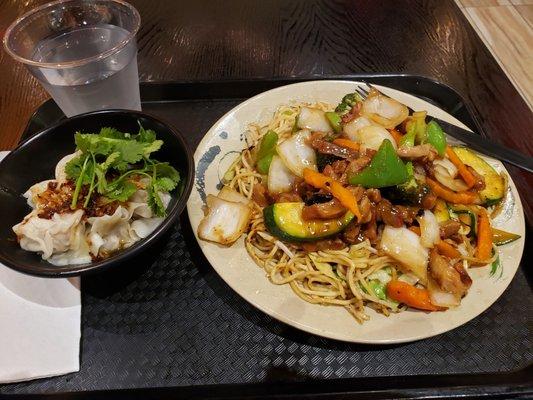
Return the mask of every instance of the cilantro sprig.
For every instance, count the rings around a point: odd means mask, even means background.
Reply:
[[[149,182],[146,188],[148,195],[148,204],[155,215],[163,217],[167,214],[160,196],[160,192],[169,192],[175,189],[180,180],[179,172],[166,162],[161,162],[151,158],[151,154],[162,148],[163,141],[156,138],[156,133],[152,130],[146,130],[139,124],[140,128],[138,133],[134,135],[108,127],[103,128],[96,134],[76,132],[75,137],[76,148],[82,153],[67,163],[65,169],[68,178],[75,182],[75,188],[71,204],[72,209],[77,208],[82,188],[87,185],[87,189],[83,206],[87,207],[95,191],[111,201],[126,202],[135,192],[137,188],[132,179],[146,177]]]

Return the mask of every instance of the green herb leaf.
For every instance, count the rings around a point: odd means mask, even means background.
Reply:
[[[77,132],[75,135],[75,142],[78,150],[80,150],[84,153],[92,153],[96,154],[107,155],[113,151],[113,147],[110,141],[106,138],[102,138],[97,135],[91,134],[84,134]]]
[[[132,135],[110,127],[101,128],[98,134],[75,133],[76,148],[83,153],[66,164],[66,171],[68,178],[76,181],[76,188],[71,207],[75,207],[83,185],[90,185],[84,203],[89,205],[90,197],[94,190],[111,200],[126,201],[134,194],[138,187],[130,180],[136,175],[145,175],[151,178],[148,189],[149,195],[149,203],[155,215],[161,216],[165,214],[165,210],[158,192],[168,192],[174,189],[180,181],[179,173],[167,163],[163,163],[150,159],[150,155],[161,148],[163,141],[156,139],[155,131],[144,129],[139,123],[139,131],[137,135]],[[111,182],[107,181],[109,171],[116,178]],[[139,166],[142,160],[145,166]]]
[[[80,175],[84,161],[85,161],[85,157],[84,157],[80,155],[72,159],[66,163],[65,168],[65,172],[68,178],[73,180],[77,180]]]
[[[127,201],[137,190],[137,186],[129,180],[123,180],[118,184],[116,184],[111,187],[111,190],[109,190],[105,193],[105,197],[109,198],[111,200],[116,200],[122,202]]]
[[[118,139],[125,140],[129,140],[132,136],[128,133],[121,132],[116,129],[117,128],[107,127],[102,127],[98,135],[101,137],[106,138]]]
[[[176,186],[180,181],[180,176],[178,171],[168,163],[166,162],[159,162],[155,164],[151,167],[156,169],[156,172],[157,178],[162,178],[164,177],[170,179]]]
[[[145,130],[139,122],[139,132],[135,137],[136,140],[140,142],[153,143],[156,139],[156,135],[155,131],[148,129],[150,130]]]
[[[156,189],[158,191],[169,192],[173,190],[176,186],[176,183],[169,178],[165,177],[161,177],[163,178],[157,178],[153,185]]]
[[[144,146],[143,154],[145,157],[149,157],[151,153],[152,153],[159,150],[163,144],[163,140],[155,140],[150,143],[146,143],[145,147]],[[141,143],[145,143],[146,142],[139,142]]]
[[[147,202],[149,206],[154,214],[159,217],[163,217],[166,216],[166,210],[159,195],[155,189],[153,185],[152,185],[147,188],[148,198]]]

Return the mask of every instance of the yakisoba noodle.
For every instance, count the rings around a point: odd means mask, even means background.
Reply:
[[[331,250],[308,253],[288,243],[284,243],[269,234],[265,226],[261,207],[255,203],[249,231],[245,238],[245,246],[249,254],[259,266],[263,267],[271,282],[280,285],[288,284],[299,297],[308,302],[315,304],[343,306],[360,322],[370,319],[365,310],[365,304],[388,316],[390,312],[398,312],[404,309],[389,301],[382,300],[372,294],[367,277],[384,267],[391,267],[392,279],[397,279],[397,263],[391,258],[385,255],[380,255],[379,251],[371,246],[368,240],[341,250]],[[281,141],[291,136],[296,117],[302,106],[308,106],[330,112],[334,107],[325,103],[298,103],[278,108],[270,122],[262,126],[250,124],[246,137],[248,148],[243,151],[238,162],[232,166],[234,175],[228,185],[251,200],[254,185],[262,182],[262,176],[253,166],[250,149],[256,146],[269,129],[278,132]],[[317,263],[328,263],[336,266],[336,270],[324,272],[317,268]]]
[[[427,311],[439,311],[458,306],[473,283],[467,269],[491,264],[491,275],[498,269],[498,247],[518,239],[519,235],[494,229],[489,220],[502,211],[508,181],[470,149],[448,143],[442,128],[423,111],[410,114],[407,107],[372,88],[364,100],[355,93],[346,94],[335,108],[327,103],[294,103],[279,107],[269,122],[263,125],[251,124],[246,133],[246,147],[224,176],[224,186],[217,196],[208,194],[206,213],[198,228],[199,238],[230,246],[245,232],[245,248],[256,263],[263,268],[272,284],[290,286],[297,296],[309,303],[345,307],[360,323],[367,319],[366,306],[386,315],[412,308]]]

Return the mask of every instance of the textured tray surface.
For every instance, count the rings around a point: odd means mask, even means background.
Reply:
[[[162,240],[132,265],[123,265],[106,274],[83,277],[83,292],[81,372],[65,376],[0,387],[2,393],[58,392],[65,391],[216,384],[221,383],[283,382],[336,378],[402,375],[471,373],[509,371],[526,366],[533,358],[533,349],[529,328],[533,320],[531,291],[522,265],[507,291],[489,310],[460,328],[428,340],[407,344],[383,347],[346,344],[308,335],[278,322],[256,310],[233,292],[215,273],[203,256],[196,242],[187,217],[183,215],[179,224]],[[146,104],[144,110],[159,115],[175,125],[187,138],[193,148],[212,124],[240,100],[157,103]],[[532,253],[526,250],[524,261]]]

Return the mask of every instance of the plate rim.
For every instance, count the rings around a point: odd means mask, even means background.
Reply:
[[[187,202],[187,213],[196,240],[201,251],[219,277],[235,292],[244,300],[258,310],[283,323],[307,333],[328,339],[348,343],[353,343],[371,345],[389,345],[413,342],[434,337],[458,328],[478,317],[487,310],[505,293],[515,276],[520,266],[524,251],[525,243],[525,234],[521,238],[520,255],[516,268],[500,294],[486,303],[484,309],[475,315],[459,323],[444,329],[434,331],[429,334],[425,333],[398,339],[352,339],[321,330],[308,325],[303,324],[296,320],[288,318],[276,310],[267,308],[248,298],[238,289],[239,285],[233,285],[215,266],[216,262],[202,247],[202,241],[197,234],[197,226],[192,226],[192,213],[193,203],[192,193]],[[216,132],[216,128],[232,114],[247,106],[263,96],[295,86],[304,86],[317,83],[365,85],[363,81],[354,80],[334,79],[313,79],[280,86],[257,94],[243,101],[228,111],[222,116],[209,128],[196,147],[194,154],[194,168],[196,172],[197,160],[202,156],[207,144],[212,138]],[[484,155],[484,157],[498,161],[508,176],[509,186],[514,197],[515,205],[518,209],[518,214],[525,228],[525,220],[523,206],[517,189],[511,175],[501,161]],[[472,131],[469,127],[440,107],[432,105],[446,114],[456,125]],[[393,90],[427,103],[425,100],[404,91],[380,84],[374,84],[374,86]],[[250,258],[254,267],[263,269]],[[216,246],[214,243],[204,242]],[[248,253],[243,249],[248,257]]]

